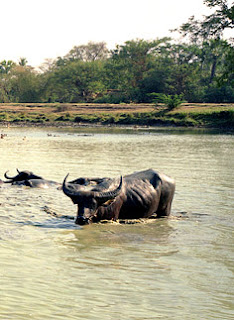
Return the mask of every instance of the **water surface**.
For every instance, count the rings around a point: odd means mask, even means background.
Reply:
[[[134,224],[120,224],[116,223],[98,224],[82,227],[74,225],[75,207],[63,193],[55,188],[45,190],[13,186],[0,188],[0,319],[34,320],[55,319],[131,319],[135,320],[156,319],[233,319],[233,224],[233,177],[234,139],[232,135],[164,130],[148,131],[137,130],[133,131],[97,129],[38,129],[2,128],[0,132],[5,132],[8,136],[0,140],[0,179],[7,169],[10,175],[16,174],[16,167],[20,170],[30,170],[46,178],[61,182],[69,171],[71,180],[83,176],[101,177],[106,176],[115,177],[148,168],[154,168],[175,178],[177,186],[171,217],[167,219],[152,220]],[[49,212],[55,212],[60,218],[53,216]]]

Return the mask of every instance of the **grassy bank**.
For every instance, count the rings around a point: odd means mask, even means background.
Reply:
[[[234,129],[234,104],[184,104],[172,111],[168,111],[162,106],[155,107],[151,104],[122,104],[118,105],[102,104],[0,104],[0,123],[21,124],[33,124],[56,125],[67,123],[73,125],[77,125],[80,123],[111,125],[111,124],[120,125],[158,126],[171,126],[194,127],[217,128],[232,130]]]

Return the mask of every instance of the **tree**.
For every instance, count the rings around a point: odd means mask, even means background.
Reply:
[[[229,8],[228,4],[228,0],[204,0],[204,2],[208,7],[213,8],[218,7],[214,13],[206,17],[204,21],[203,22],[203,28],[207,28],[211,29],[209,31],[211,35],[214,35],[219,37],[221,36],[223,31],[228,28],[234,28],[234,7],[233,3]]]
[[[218,83],[221,85],[226,85],[224,84],[230,85],[233,89],[234,85],[234,62],[233,64],[234,58],[234,48],[230,45],[226,48],[225,53],[225,59],[223,65],[221,76],[218,79]]]
[[[234,28],[234,5],[228,6],[228,0],[204,0],[204,2],[208,7],[213,8],[218,7],[215,12],[210,15],[204,17],[203,21],[195,20],[194,16],[190,17],[187,23],[182,24],[180,28],[173,31],[179,31],[184,37],[188,35],[191,41],[196,43],[198,42],[202,42],[209,39],[215,39],[213,38],[220,39],[222,36],[224,30],[230,28]]]
[[[7,83],[9,82],[3,81],[0,79],[0,102],[3,103],[8,102],[12,102],[12,98],[10,92],[11,94],[11,84]]]
[[[70,50],[68,54],[64,57],[64,60],[71,60],[69,61],[79,60],[89,62],[99,60],[103,60],[107,58],[108,56],[109,51],[106,46],[106,42],[96,42],[98,43],[92,42],[90,42],[86,45],[74,46],[72,50]]]
[[[184,24],[177,30],[185,37],[189,36],[190,41],[195,44],[200,48],[201,52],[200,56],[201,62],[202,79],[205,80],[204,84],[208,87],[204,89],[209,91],[210,86],[214,89],[214,80],[217,80],[218,85],[224,85],[231,86],[233,83],[233,48],[232,44],[225,40],[221,40],[225,29],[234,28],[234,5],[228,5],[228,0],[204,0],[204,3],[210,8],[215,10],[211,15],[205,16],[202,21],[196,20],[193,15],[188,22]],[[229,92],[229,90],[223,90],[223,92]]]
[[[188,101],[195,99],[198,103],[200,94],[199,83],[201,78],[199,69],[200,61],[200,50],[197,45],[184,43],[176,44],[167,42],[165,45],[161,46],[156,55],[151,69],[146,73],[145,73],[141,89],[145,91],[145,102],[148,95],[152,92],[162,93],[167,95],[176,94],[178,95],[183,94]]]
[[[11,72],[11,78],[7,81],[10,83],[11,87],[11,95],[14,102],[36,102],[40,101],[41,97],[40,96],[39,89],[40,79],[39,81],[40,75],[31,67],[30,67],[19,65],[15,65]]]
[[[230,46],[226,40],[222,40],[217,38],[216,39],[212,39],[203,42],[201,47],[199,56],[200,60],[200,65],[202,73],[202,77],[207,79],[205,83],[210,84],[216,79],[220,76],[223,70],[224,66],[226,62],[226,53],[228,49]]]
[[[158,48],[164,43],[170,39],[164,38],[162,39],[157,39],[153,41],[148,41],[141,39],[134,40],[128,41],[123,45],[117,45],[115,49],[111,53],[111,57],[108,62],[108,69],[110,73],[109,82],[108,87],[113,89],[119,89],[125,92],[129,99],[137,102],[141,102],[143,98],[141,89],[146,73],[152,68]]]
[[[10,102],[12,99],[11,94],[11,90],[12,88],[10,83],[9,80],[11,77],[11,72],[15,64],[12,60],[4,60],[0,62],[0,102]]]
[[[12,60],[2,60],[4,61],[0,62],[0,74],[8,74],[15,64]]]
[[[77,60],[78,61],[72,61],[64,65],[58,67],[58,66],[48,73],[44,83],[44,95],[45,99],[49,101],[68,102],[90,102],[94,98],[101,92],[102,92],[104,87],[101,78],[102,80],[101,74],[103,66],[101,61],[85,62]]]
[[[57,61],[53,59],[49,58],[45,59],[43,63],[42,63],[39,68],[43,74],[44,72],[45,74],[50,72],[56,67],[57,63],[57,62],[59,58],[57,58]]]
[[[18,64],[23,67],[25,67],[26,66],[28,62],[26,58],[22,57],[19,59],[19,60]]]

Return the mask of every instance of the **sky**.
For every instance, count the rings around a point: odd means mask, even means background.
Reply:
[[[36,67],[40,65],[47,59],[54,59],[60,56],[64,56],[75,46],[86,44],[90,41],[96,42],[105,41],[109,49],[114,49],[117,44],[124,44],[125,41],[137,39],[151,40],[167,36],[176,37],[168,30],[176,28],[187,21],[189,17],[193,15],[197,18],[210,14],[211,10],[203,4],[203,0],[91,0],[0,0],[1,7],[0,26],[1,33],[0,48],[0,61],[5,60],[12,60],[16,62],[23,57],[27,59],[29,65]]]

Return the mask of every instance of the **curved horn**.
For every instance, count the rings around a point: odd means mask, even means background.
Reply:
[[[20,174],[20,172],[18,168],[16,169],[19,174]]]
[[[69,176],[69,172],[64,179],[62,187],[63,191],[66,195],[70,196],[70,191],[67,186],[66,183],[67,177]]]
[[[98,200],[102,202],[105,202],[109,200],[113,199],[119,195],[122,189],[123,181],[123,179],[121,175],[119,186],[115,189],[110,191],[104,192],[94,192],[94,196],[96,200]]]
[[[81,194],[77,191],[75,191],[67,185],[66,181],[68,176],[69,176],[69,172],[64,179],[62,187],[63,191],[67,196],[72,197],[77,196],[75,195]]]
[[[9,177],[7,174],[8,171],[9,173],[9,170],[5,172],[4,177],[7,179],[12,179],[12,180],[16,178],[18,175],[17,175],[13,177]]]

